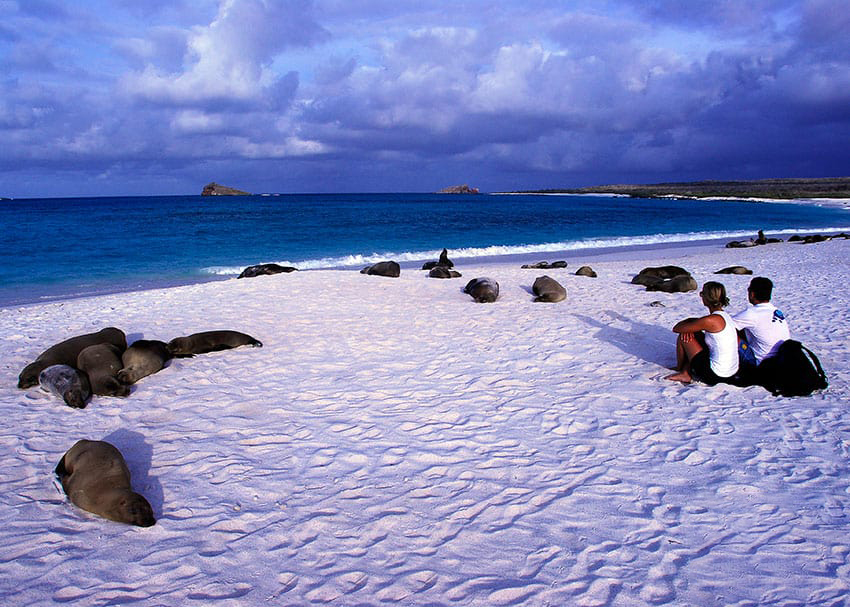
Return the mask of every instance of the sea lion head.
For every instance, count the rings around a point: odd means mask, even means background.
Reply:
[[[168,342],[167,347],[168,352],[171,356],[176,358],[185,357],[193,357],[194,355],[189,351],[190,346],[188,337],[177,337]]]
[[[156,522],[152,509],[148,501],[140,494],[130,491],[122,491],[115,495],[110,506],[102,514],[107,518],[114,521],[144,527],[149,527],[155,524]]]
[[[38,378],[39,374],[44,367],[37,361],[26,366],[19,375],[18,388],[25,389],[34,386],[38,384]]]

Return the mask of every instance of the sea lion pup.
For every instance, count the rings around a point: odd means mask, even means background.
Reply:
[[[117,378],[118,372],[122,369],[121,350],[113,344],[101,343],[86,347],[80,353],[77,359],[77,368],[86,373],[89,379],[92,393],[97,395],[125,397],[131,392],[129,386],[122,384]]]
[[[563,301],[566,297],[566,290],[561,284],[547,275],[544,275],[536,278],[533,284],[532,289],[536,296],[533,302],[548,302],[553,303]]]
[[[119,329],[112,327],[107,327],[97,332],[73,337],[52,346],[43,352],[31,363],[25,367],[19,376],[18,387],[22,389],[37,385],[40,372],[51,365],[62,364],[75,367],[79,353],[88,346],[100,343],[110,343],[116,346],[122,351],[126,348],[126,338],[124,333]]]
[[[382,261],[362,269],[359,273],[370,275],[376,275],[388,277],[400,277],[400,267],[398,263],[394,261]]]
[[[171,354],[166,343],[158,340],[146,340],[142,339],[134,342],[122,353],[121,358],[123,367],[117,374],[118,381],[124,384],[132,384],[147,376],[157,372],[163,368],[166,362],[172,358]]]
[[[454,266],[453,262],[448,258],[447,249],[443,248],[441,253],[439,257],[438,261],[431,261],[427,262],[422,266],[422,270],[431,270],[436,267],[440,267],[451,268]]]
[[[461,274],[457,271],[456,271],[444,266],[436,266],[431,269],[429,273],[429,277],[434,278],[454,278],[461,277]]]
[[[166,345],[171,357],[178,358],[191,357],[195,355],[234,348],[245,345],[256,347],[262,347],[262,343],[251,336],[240,332],[229,330],[216,330],[196,333],[186,336],[174,338]]]
[[[698,286],[694,278],[689,275],[679,275],[666,280],[661,280],[654,284],[650,284],[646,286],[646,291],[660,291],[670,293],[682,293],[696,290]]]
[[[485,277],[481,277],[470,280],[464,288],[463,291],[471,296],[477,303],[491,303],[497,300],[499,293],[499,285],[495,280]]]
[[[259,264],[246,267],[237,278],[255,277],[262,275],[271,275],[279,273],[289,273],[297,271],[297,268],[287,266],[283,266],[273,263],[267,263],[263,264]]]
[[[141,495],[131,490],[130,472],[120,451],[109,443],[102,441],[80,440],[66,452],[54,470],[71,502],[82,509],[113,521],[145,527],[153,526],[156,522],[149,502]]]
[[[580,267],[576,272],[575,275],[596,278],[598,274],[589,266],[584,266]]]
[[[716,270],[715,274],[725,274],[746,275],[750,275],[754,272],[743,266],[730,266],[717,271]]]
[[[81,409],[86,407],[88,399],[92,396],[89,380],[86,374],[68,365],[61,364],[48,367],[40,372],[38,382],[43,389],[61,398],[68,406]]]

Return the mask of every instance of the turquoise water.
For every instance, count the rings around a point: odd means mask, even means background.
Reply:
[[[778,235],[825,230],[847,230],[850,220],[845,210],[805,205],[733,201],[660,200],[602,196],[382,194],[339,194],[226,197],[195,196],[0,200],[0,307],[92,294],[189,283],[235,276],[247,265],[272,261],[307,269],[337,267],[358,267],[390,257],[411,268],[435,257],[444,246],[454,259],[512,254],[556,252],[716,238],[739,238],[752,235],[759,229]]]

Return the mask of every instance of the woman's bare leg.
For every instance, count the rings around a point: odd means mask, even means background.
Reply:
[[[683,383],[690,383],[693,379],[690,373],[690,363],[694,356],[704,349],[704,347],[701,341],[692,333],[683,333],[678,336],[677,343],[677,372],[664,378],[673,381],[679,381]]]

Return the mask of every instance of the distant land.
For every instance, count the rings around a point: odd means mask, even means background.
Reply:
[[[467,183],[462,185],[458,185],[447,187],[442,189],[437,192],[439,194],[479,194],[479,188],[470,187]]]
[[[201,195],[204,196],[240,196],[249,195],[251,193],[244,191],[212,182],[204,186]]]
[[[834,178],[791,178],[731,181],[708,180],[706,181],[633,185],[620,184],[596,186],[573,189],[552,189],[525,191],[521,193],[617,194],[643,198],[677,197],[688,198],[714,198],[719,197],[785,199],[814,198],[850,198],[850,177],[838,177]]]

